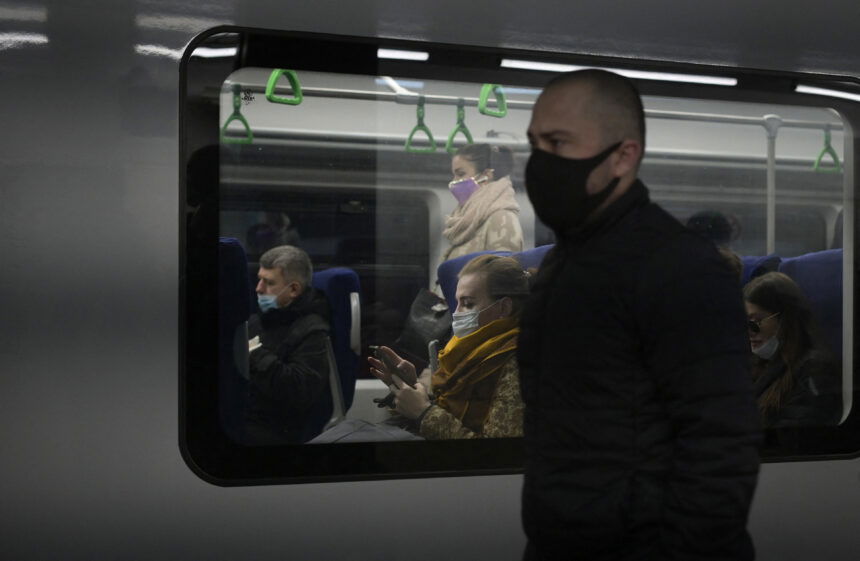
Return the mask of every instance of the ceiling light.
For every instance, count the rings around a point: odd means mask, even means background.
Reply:
[[[501,67],[509,68],[555,72],[567,72],[587,69],[591,68],[605,70],[634,79],[655,80],[703,84],[733,86],[737,85],[737,80],[733,78],[719,77],[715,76],[658,72],[633,70],[616,68],[596,67],[530,61],[513,59],[502,59]]]
[[[390,49],[379,48],[377,52],[377,58],[384,59],[412,60],[417,61],[427,61],[429,58],[429,53],[426,52]]]

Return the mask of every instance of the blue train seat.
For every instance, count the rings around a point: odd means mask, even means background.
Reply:
[[[535,268],[539,267],[546,254],[554,246],[550,244],[519,252],[492,251],[477,252],[451,259],[440,264],[437,270],[437,277],[445,299],[452,313],[456,308],[456,298],[457,276],[465,264],[478,255],[487,254],[510,256],[516,258],[522,265],[524,269]]]
[[[842,331],[843,253],[842,249],[831,249],[782,259],[779,270],[792,278],[799,286],[809,301],[824,341],[839,359],[842,355]]]
[[[251,309],[250,302],[247,296],[250,290],[247,272],[247,262],[245,253],[238,240],[231,238],[220,238],[218,248],[218,283],[219,369],[218,378],[219,400],[218,406],[220,422],[226,434],[237,442],[243,441],[244,423],[248,378],[248,338],[247,323]]]
[[[331,309],[331,332],[332,348],[340,382],[344,412],[352,405],[355,389],[355,384],[359,366],[360,342],[360,286],[358,274],[350,268],[336,267],[313,273],[312,286],[326,295]]]
[[[774,254],[770,254],[763,256],[745,256],[741,258],[743,267],[742,274],[741,285],[747,284],[750,280],[768,272],[777,271],[782,258]]]

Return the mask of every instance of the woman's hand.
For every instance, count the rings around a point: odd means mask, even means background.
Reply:
[[[394,383],[391,376],[397,375],[402,380],[411,381],[413,384],[416,379],[416,370],[414,365],[401,357],[391,349],[385,346],[381,346],[376,349],[377,357],[367,357],[371,367],[370,372],[387,386],[392,387]]]
[[[393,383],[390,389],[395,395],[395,410],[399,413],[408,418],[414,420],[418,418],[431,404],[428,394],[424,385],[417,382],[414,388],[402,381],[397,375],[392,376]]]

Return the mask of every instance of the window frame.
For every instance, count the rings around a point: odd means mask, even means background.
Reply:
[[[501,67],[501,58],[644,70],[736,77],[739,85],[732,87],[635,80],[643,95],[816,106],[824,105],[820,96],[796,93],[793,86],[798,83],[838,89],[846,84],[860,92],[860,80],[852,77],[813,75],[696,64],[433,43],[415,41],[264,30],[225,26],[205,31],[189,43],[180,63],[179,135],[180,195],[179,363],[179,444],[184,459],[196,474],[210,483],[225,486],[522,473],[525,458],[522,439],[505,439],[362,443],[253,447],[236,444],[221,429],[218,416],[217,341],[217,250],[219,201],[217,185],[211,175],[218,179],[218,151],[192,164],[192,156],[205,153],[200,149],[219,143],[219,109],[206,102],[205,90],[220,86],[231,72],[242,67],[279,67],[288,59],[292,69],[447,80],[452,76],[466,76],[475,83],[505,83],[540,88],[554,73]],[[798,454],[789,449],[765,451],[762,461],[773,462],[860,458],[860,403],[855,402],[850,415],[840,426],[793,429],[795,435],[812,446],[807,453]],[[215,62],[192,61],[191,52],[219,34],[237,34],[240,40],[236,57]],[[828,97],[825,105],[838,110],[848,123],[852,123],[851,163],[860,159],[860,103]],[[376,57],[377,48],[417,50],[431,53],[428,61],[381,60]],[[857,331],[858,267],[856,258],[852,264],[854,315],[853,334]],[[853,341],[853,395],[858,397],[856,336]],[[850,166],[855,190],[860,176],[857,166]],[[856,247],[859,232],[855,220],[852,238]]]

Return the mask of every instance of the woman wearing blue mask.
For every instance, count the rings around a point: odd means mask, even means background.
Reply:
[[[754,387],[764,426],[770,428],[833,424],[838,421],[841,411],[838,370],[834,361],[818,339],[816,325],[806,298],[795,282],[783,273],[771,272],[754,279],[744,287],[744,296],[748,319],[748,328],[751,350],[754,355],[753,368]]]
[[[516,357],[519,315],[529,291],[530,274],[513,258],[493,255],[481,255],[468,262],[460,272],[456,294],[458,307],[453,315],[454,335],[438,356],[438,368],[433,372],[426,371],[413,388],[402,380],[415,380],[415,367],[387,347],[380,347],[381,359],[370,358],[371,372],[389,386],[395,394],[396,411],[414,421],[420,436],[429,439],[440,439],[521,436],[523,408]]]
[[[446,219],[443,234],[451,245],[443,254],[443,261],[471,253],[482,251],[521,251],[523,247],[523,236],[519,218],[520,207],[515,198],[513,186],[510,177],[513,167],[513,153],[509,148],[484,144],[472,144],[461,147],[453,156],[451,165],[452,179],[448,188],[457,202],[457,207]]]

